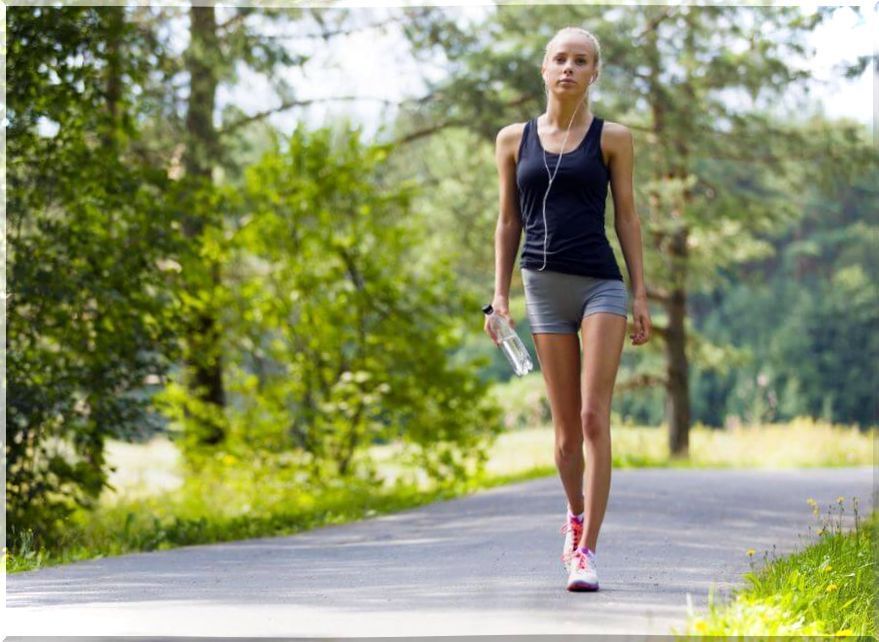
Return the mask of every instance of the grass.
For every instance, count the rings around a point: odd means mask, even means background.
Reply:
[[[76,561],[142,551],[162,550],[187,545],[291,534],[320,526],[343,523],[413,507],[450,497],[455,493],[438,489],[429,493],[415,487],[397,486],[390,490],[377,493],[372,484],[349,482],[343,487],[326,488],[319,492],[297,491],[288,493],[285,502],[275,497],[252,502],[245,498],[230,504],[219,498],[214,503],[210,490],[219,484],[202,480],[200,492],[190,487],[187,493],[165,491],[153,496],[118,501],[102,506],[90,513],[81,512],[74,515],[66,530],[66,538],[57,551],[36,550],[26,535],[18,542],[17,555],[6,555],[7,572],[12,573]]]
[[[690,614],[684,631],[678,633],[690,636],[871,636],[875,639],[877,632],[877,606],[879,595],[876,560],[876,545],[879,534],[879,519],[874,511],[867,520],[859,520],[857,499],[853,497],[854,528],[846,533],[842,526],[845,511],[844,498],[838,497],[837,503],[821,521],[817,542],[791,555],[769,560],[758,570],[753,560],[754,549],[747,551],[752,557],[752,570],[745,575],[746,587],[734,592],[725,604],[717,604],[710,598],[708,612],[703,615]],[[818,505],[810,499],[814,515],[818,517]]]
[[[66,525],[64,541],[54,550],[36,549],[27,534],[9,537],[14,555],[4,555],[7,572],[18,572],[85,559],[194,544],[290,534],[329,524],[337,524],[402,510],[496,486],[556,474],[553,458],[553,433],[550,426],[508,431],[498,438],[482,476],[444,488],[434,487],[419,471],[402,469],[398,463],[399,445],[374,446],[371,453],[385,481],[382,485],[370,480],[328,481],[324,487],[315,489],[303,484],[295,468],[277,460],[243,462],[221,452],[204,476],[183,480],[177,448],[161,438],[143,446],[110,442],[107,457],[117,469],[110,481],[117,491],[105,493],[96,511],[75,513]],[[613,467],[763,467],[851,465],[872,463],[872,437],[876,432],[859,433],[856,429],[800,420],[786,425],[718,431],[696,426],[690,432],[690,460],[670,460],[666,453],[666,433],[664,429],[613,425]]]
[[[664,428],[625,426],[612,426],[613,468],[656,467],[716,468],[785,468],[871,465],[873,461],[873,443],[878,430],[860,431],[856,428],[803,419],[798,419],[787,424],[777,424],[751,428],[746,427],[724,430],[716,430],[697,425],[690,430],[690,451],[688,459],[671,459],[667,452],[667,432]],[[553,432],[550,426],[507,431],[499,439],[487,465],[488,472],[495,474],[541,467],[554,475],[553,448]]]

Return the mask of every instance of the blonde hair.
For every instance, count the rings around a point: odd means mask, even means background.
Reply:
[[[543,67],[547,64],[552,45],[558,37],[564,33],[572,31],[587,37],[591,44],[594,55],[594,59],[597,75],[600,71],[601,65],[600,45],[596,36],[587,30],[580,27],[572,26],[567,26],[558,30],[549,41],[546,45],[543,61]]]

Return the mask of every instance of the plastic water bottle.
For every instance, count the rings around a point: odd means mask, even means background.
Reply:
[[[519,376],[523,376],[533,369],[533,364],[529,354],[522,341],[509,324],[505,318],[494,312],[493,307],[489,304],[484,307],[483,311],[489,318],[489,327],[500,342],[499,346],[502,350],[510,363],[515,373]]]

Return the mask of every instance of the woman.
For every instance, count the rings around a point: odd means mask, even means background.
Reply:
[[[643,276],[640,226],[633,200],[633,141],[627,127],[594,116],[589,107],[588,88],[600,75],[600,48],[595,36],[581,28],[567,27],[557,32],[547,45],[541,71],[547,94],[547,112],[529,121],[506,126],[497,134],[496,153],[500,187],[500,212],[495,235],[495,289],[492,307],[512,324],[508,306],[511,273],[524,226],[525,241],[520,261],[528,317],[550,403],[555,435],[555,460],[568,502],[563,557],[568,574],[567,590],[598,590],[596,543],[608,500],[611,472],[610,413],[613,389],[627,327],[628,293],[604,231],[604,208],[609,183],[614,203],[614,226],[624,254],[632,288],[633,346],[649,341],[651,326]],[[583,355],[581,364],[578,331],[582,333]],[[497,342],[486,322],[485,331]]]

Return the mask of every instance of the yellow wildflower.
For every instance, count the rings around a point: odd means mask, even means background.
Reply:
[[[853,635],[853,631],[850,629],[844,629],[839,631],[834,634],[836,636],[849,636]]]
[[[747,549],[746,554],[750,557],[754,555],[756,551],[752,548],[748,548],[750,549]]]
[[[823,568],[824,573],[825,572],[829,572],[832,570],[832,566],[828,564],[828,565]]]
[[[844,497],[842,496],[838,496],[836,500],[837,503],[841,505],[842,504],[844,503]]]
[[[810,497],[806,501],[809,505],[813,507],[817,506],[817,503],[815,499]]]
[[[830,583],[826,588],[826,592],[832,592],[838,589],[838,585],[834,583]]]

